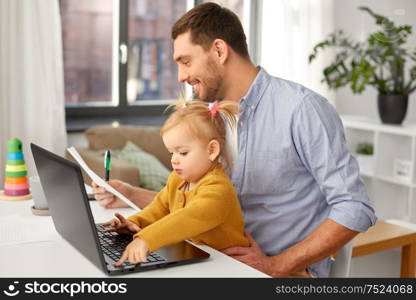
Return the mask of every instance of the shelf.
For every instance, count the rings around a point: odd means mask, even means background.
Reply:
[[[349,127],[345,128],[345,136],[347,141],[347,145],[351,153],[358,159],[356,152],[358,145],[362,143],[369,143],[374,144],[375,142],[375,135],[373,131],[367,130],[361,130],[353,128]]]
[[[365,172],[361,171],[360,174],[361,175],[365,177],[371,178],[375,178],[374,172]]]
[[[405,123],[402,125],[391,125],[383,124],[377,119],[371,119],[367,117],[357,116],[341,116],[344,127],[347,146],[356,158],[360,166],[360,174],[364,183],[377,216],[381,219],[395,218],[404,221],[416,222],[416,123]],[[359,155],[354,154],[357,148],[360,143],[370,143],[374,145],[373,161],[366,159]],[[402,179],[394,174],[402,174],[404,179]]]
[[[367,178],[372,178],[377,180],[384,181],[389,183],[403,186],[411,188],[416,188],[416,184],[414,184],[409,181],[402,181],[393,177],[376,175],[374,173],[366,172],[360,172],[360,175]]]
[[[373,178],[375,178],[379,180],[385,181],[391,183],[404,186],[407,187],[413,187],[416,186],[409,181],[407,183],[406,181],[402,181],[393,177],[387,176],[382,176],[378,175]]]
[[[345,127],[352,128],[360,130],[375,131],[389,133],[399,135],[412,136],[416,136],[416,123],[408,123],[404,122],[402,125],[398,125],[382,124],[379,120],[361,116],[342,115],[341,119]]]

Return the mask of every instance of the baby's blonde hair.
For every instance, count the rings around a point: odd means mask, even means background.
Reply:
[[[191,135],[207,143],[214,139],[218,141],[220,145],[220,156],[223,155],[223,150],[225,146],[226,126],[225,121],[232,127],[236,126],[236,117],[239,109],[237,103],[232,101],[221,101],[216,104],[217,115],[212,114],[208,104],[200,100],[187,101],[182,99],[168,106],[167,110],[174,109],[174,111],[165,122],[160,131],[161,136],[169,130],[178,125],[185,125]]]

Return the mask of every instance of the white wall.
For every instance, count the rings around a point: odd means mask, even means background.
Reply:
[[[409,37],[407,45],[413,49],[416,47],[416,0],[350,0],[346,1],[338,0],[334,0],[334,5],[335,29],[342,29],[352,37],[362,40],[366,38],[370,32],[374,32],[375,28],[374,19],[366,13],[357,9],[360,6],[368,6],[375,12],[389,17],[397,24],[407,24],[413,26],[413,34]],[[368,116],[374,118],[378,118],[377,103],[377,92],[372,86],[360,95],[354,95],[348,86],[336,91],[336,105],[337,111],[341,114],[351,114]],[[416,122],[416,92],[409,97],[409,105],[407,115],[405,121]]]

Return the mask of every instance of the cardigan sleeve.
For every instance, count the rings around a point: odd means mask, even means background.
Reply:
[[[201,185],[196,193],[192,202],[188,205],[165,216],[158,221],[148,226],[133,236],[139,237],[146,241],[149,247],[150,252],[165,246],[179,242],[196,236],[216,227],[224,222],[230,210],[232,195],[225,185],[215,184]]]
[[[142,229],[169,214],[170,210],[169,207],[169,195],[170,183],[173,177],[171,175],[168,180],[167,185],[155,196],[154,200],[143,209],[139,212],[127,218],[129,220],[138,225]]]

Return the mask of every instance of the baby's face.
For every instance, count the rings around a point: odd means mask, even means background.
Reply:
[[[196,183],[206,174],[211,167],[212,163],[209,158],[209,154],[208,143],[205,143],[189,134],[184,125],[178,125],[165,132],[162,138],[166,147],[171,154],[171,162],[173,170],[178,174],[181,179],[191,183]]]

